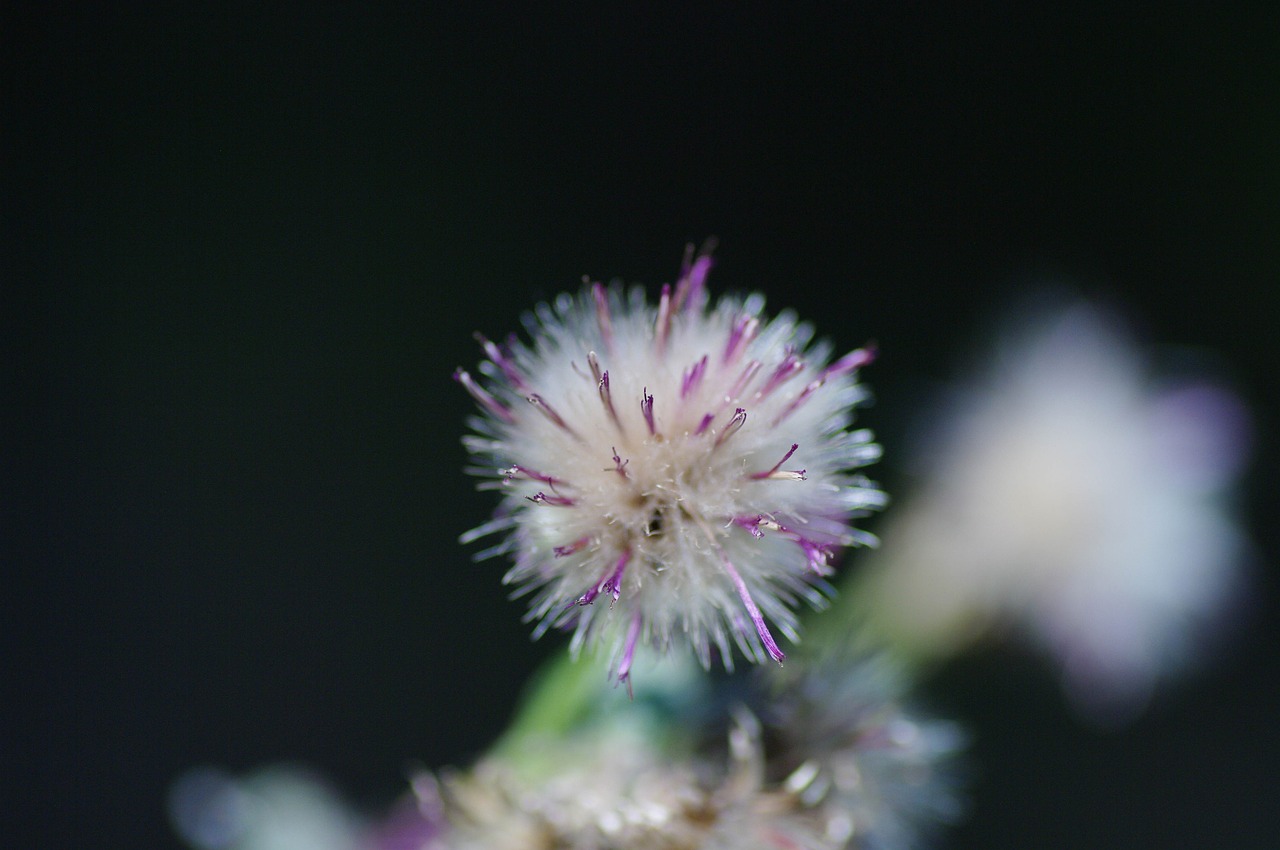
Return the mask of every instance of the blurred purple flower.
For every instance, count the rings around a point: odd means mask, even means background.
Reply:
[[[896,638],[932,652],[949,651],[993,626],[1012,625],[1057,657],[1068,693],[1084,712],[1103,722],[1120,721],[1141,709],[1158,680],[1175,673],[1196,657],[1239,589],[1245,541],[1233,514],[1233,490],[1248,448],[1249,419],[1241,401],[1213,381],[1153,379],[1146,361],[1113,318],[1083,303],[1043,323],[1031,322],[1002,350],[990,375],[955,394],[960,401],[933,443],[923,485],[892,518],[876,568],[873,614]]]

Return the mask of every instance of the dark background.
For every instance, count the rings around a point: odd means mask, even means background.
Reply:
[[[1280,664],[1276,656],[1276,325],[1280,315],[1280,29],[1275,12],[1221,13],[1186,3],[1135,14],[987,7],[945,10],[906,1],[813,10],[800,5],[537,11],[376,10],[353,4],[86,7],[54,3],[3,12],[3,371],[13,436],[5,441],[3,539],[7,698],[5,822],[33,847],[176,847],[165,819],[165,788],[185,768],[211,762],[238,771],[285,758],[319,767],[353,800],[376,807],[402,790],[406,765],[464,763],[502,729],[527,672],[559,642],[532,643],[499,584],[500,563],[473,564],[455,538],[492,508],[465,477],[458,438],[471,403],[448,375],[478,358],[470,333],[505,334],[526,308],[589,275],[655,283],[673,278],[684,243],[719,236],[715,289],[759,290],[811,317],[846,350],[875,337],[884,355],[867,375],[880,400],[864,417],[886,443],[885,481],[901,481],[894,457],[924,386],[957,374],[987,317],[1034,282],[1068,280],[1127,309],[1146,339],[1208,349],[1257,410],[1259,442],[1247,507],[1262,556],[1255,613],[1230,657],[1121,733],[1099,733],[1076,723],[1044,668],[1017,653],[967,658],[932,685],[929,700],[976,730],[973,815],[949,843],[956,848],[1274,848],[1280,799]]]

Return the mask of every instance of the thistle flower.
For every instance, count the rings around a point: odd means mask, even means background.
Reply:
[[[487,357],[477,378],[460,369],[454,375],[482,408],[464,442],[479,462],[471,471],[505,494],[494,519],[463,536],[463,543],[500,533],[506,538],[476,557],[510,553],[515,563],[503,580],[531,597],[527,620],[536,621],[535,638],[550,628],[573,629],[572,651],[594,640],[612,641],[616,679],[627,682],[638,642],[665,650],[686,642],[706,668],[714,650],[731,669],[734,645],[752,662],[784,658],[769,625],[797,641],[796,603],[801,599],[820,607],[835,553],[842,547],[872,540],[849,522],[884,503],[881,491],[854,471],[880,454],[867,430],[850,430],[853,408],[867,397],[856,376],[874,354],[859,349],[832,362],[828,343],[809,344],[814,331],[788,311],[771,320],[763,316],[763,296],[725,297],[709,308],[705,284],[712,260],[689,250],[676,286],[663,286],[657,305],[648,304],[643,289],[589,284],[576,296],[564,294],[525,318],[530,342],[479,340]]]
[[[957,395],[964,400],[940,435],[920,493],[907,500],[885,533],[886,545],[873,569],[868,611],[897,638],[930,652],[946,652],[992,626],[1009,626],[1050,651],[1060,663],[1065,687],[1078,706],[1097,720],[1114,723],[1140,710],[1157,681],[1175,672],[1202,650],[1207,629],[1219,621],[1240,581],[1244,539],[1235,522],[1229,497],[1245,453],[1247,417],[1239,399],[1210,381],[1154,379],[1144,357],[1113,319],[1089,305],[1079,305],[1044,322],[1035,322],[1002,351],[996,366],[984,381]]]

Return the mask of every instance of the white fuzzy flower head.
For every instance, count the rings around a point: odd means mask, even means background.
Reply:
[[[883,504],[883,493],[854,470],[879,456],[867,430],[850,430],[853,409],[866,395],[856,376],[873,354],[862,348],[833,361],[828,343],[810,344],[813,330],[789,312],[768,320],[762,296],[724,297],[711,307],[704,287],[711,257],[688,252],[676,286],[663,286],[657,305],[647,302],[643,289],[589,284],[576,296],[565,294],[525,318],[530,340],[497,344],[480,338],[486,355],[478,379],[461,369],[454,375],[483,408],[464,443],[479,461],[474,471],[505,496],[494,520],[463,536],[464,543],[497,532],[506,539],[478,557],[510,552],[515,562],[504,581],[531,595],[529,619],[537,622],[535,636],[552,627],[574,630],[573,649],[606,636],[613,644],[617,678],[626,682],[638,642],[664,649],[687,643],[706,667],[714,649],[729,667],[734,645],[752,662],[783,658],[769,625],[797,640],[795,606],[800,598],[818,607],[838,549],[871,539],[850,527],[851,520]]]
[[[897,618],[898,636],[941,645],[991,625],[1013,626],[1050,650],[1061,664],[1065,685],[1078,706],[1098,720],[1115,723],[1140,709],[1154,684],[1197,654],[1197,644],[1220,617],[1239,582],[1244,540],[1234,521],[1229,496],[1243,458],[1248,419],[1238,399],[1209,381],[1153,381],[1143,358],[1114,320],[1095,308],[1081,304],[1033,327],[1007,349],[984,384],[970,388],[940,440],[922,492],[906,502],[887,532],[877,614]]]

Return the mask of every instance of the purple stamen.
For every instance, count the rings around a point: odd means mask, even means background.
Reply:
[[[873,362],[878,354],[875,343],[869,343],[866,347],[854,350],[826,368],[823,373],[823,377],[837,376],[853,372]]]
[[[608,370],[601,373],[598,384],[598,389],[601,400],[607,412],[620,433],[625,433],[625,431],[612,402],[609,375]]]
[[[715,419],[715,413],[706,413],[703,417],[698,427],[695,432],[695,436],[703,434]]]
[[[516,418],[513,412],[480,386],[469,373],[459,367],[454,372],[453,376],[481,406],[495,416],[508,424],[515,424]]]
[[[781,466],[793,455],[798,448],[798,444],[793,444],[780,461],[767,471],[754,473],[748,477],[753,480],[778,479],[806,480],[806,470],[780,470]]]
[[[598,390],[602,403],[610,417],[621,432],[622,427],[612,403],[608,371],[601,371],[598,356],[592,351],[588,353],[587,360],[593,377],[597,384]]]
[[[688,276],[689,284],[689,293],[687,298],[691,301],[696,300],[701,293],[705,286],[705,282],[714,263],[712,256],[704,252],[710,248],[704,250],[703,254],[696,259]]]
[[[746,412],[744,408],[739,407],[730,421],[720,433],[717,437],[715,444],[717,447],[734,434],[744,425],[747,417]]]
[[[626,683],[630,700],[634,698],[630,676],[631,667],[637,642],[641,632],[642,622],[640,612],[636,611],[633,615],[625,640],[622,659],[618,669],[617,679],[618,683]]]
[[[541,491],[525,499],[536,504],[567,507],[575,505],[576,501],[571,498],[554,494],[549,495]]]
[[[602,339],[607,349],[612,349],[612,343],[613,335],[609,305],[605,288],[602,283],[596,282],[591,285],[595,303],[597,319]]]
[[[824,577],[832,575],[834,571],[830,566],[830,559],[833,553],[830,547],[818,544],[809,539],[799,535],[795,535],[795,541],[805,553],[808,560],[808,566],[816,574]]]
[[[642,396],[641,409],[651,435],[656,435],[656,430],[653,409],[654,397],[647,392],[647,386],[642,391]]]
[[[685,371],[682,377],[681,389],[680,394],[682,400],[688,398],[697,388],[700,384],[705,374],[708,362],[708,358],[705,354],[699,361]]]
[[[629,463],[629,459],[624,461],[620,457],[615,447],[611,447],[613,451],[613,454],[612,458],[615,464],[614,471],[621,475],[624,479],[629,477],[625,467]]]
[[[553,554],[557,558],[569,556],[585,548],[591,541],[591,536],[584,536],[567,545],[563,546],[554,547]]]
[[[746,584],[724,552],[720,550],[720,555],[724,567],[735,587],[742,602],[754,624],[761,641],[770,657],[779,664],[785,659],[785,655],[778,647],[770,632],[762,614],[751,596]]]
[[[804,369],[804,362],[797,357],[792,350],[788,350],[783,360],[775,370],[763,387],[756,394],[756,399],[763,399],[781,385]]]
[[[759,320],[753,316],[743,315],[735,322],[730,334],[723,356],[723,363],[728,364],[735,362],[745,349],[755,337],[759,329]]]
[[[656,352],[661,355],[665,354],[671,323],[671,288],[669,284],[663,284],[660,297],[657,317],[655,327],[655,336]]]
[[[692,310],[700,303],[706,279],[713,264],[710,252],[714,243],[707,243],[697,258],[693,259],[693,248],[691,244],[687,246],[675,292],[674,304],[677,310],[687,304]]]
[[[562,429],[576,437],[579,436],[564,420],[552,406],[548,403],[538,394],[531,394],[526,398],[529,402],[552,422]]]
[[[765,530],[776,532],[795,542],[804,551],[807,561],[807,566],[816,574],[824,577],[832,575],[834,571],[830,566],[830,560],[834,554],[834,547],[830,544],[819,543],[787,526],[782,525],[762,514],[753,518],[747,517],[738,517],[733,519],[733,523],[747,530],[757,539],[762,538]]]
[[[603,592],[612,596],[613,604],[618,600],[620,594],[621,578],[631,556],[630,550],[625,550],[618,560],[614,569],[598,583],[594,585],[575,601],[578,606],[584,606],[592,604],[599,594]]]
[[[513,465],[503,471],[504,483],[508,483],[513,479],[535,480],[545,483],[553,488],[566,482],[562,480],[521,465]]]
[[[616,603],[620,595],[622,577],[631,557],[630,549],[624,551],[617,563],[615,570],[601,586],[600,591],[611,596],[611,607]]]
[[[777,526],[762,514],[753,517],[736,517],[731,521],[735,524],[749,531],[757,540],[764,536],[763,527]]]
[[[771,427],[775,427],[781,423],[805,402],[815,392],[823,386],[825,382],[824,377],[819,377],[806,386],[771,423]]]
[[[488,357],[502,372],[512,386],[519,390],[525,389],[526,385],[522,376],[511,359],[509,352],[478,333],[473,335],[480,344]]]

